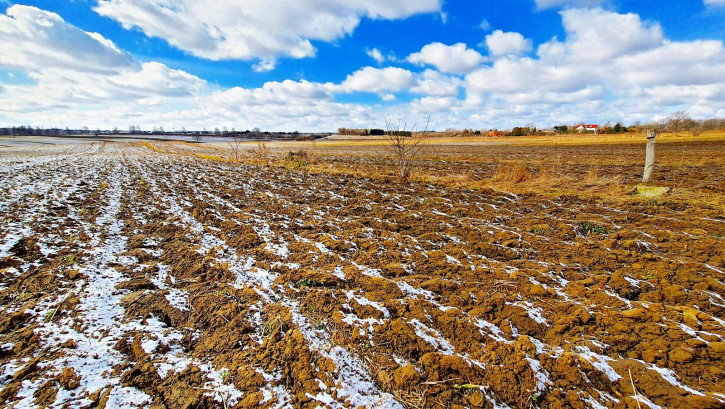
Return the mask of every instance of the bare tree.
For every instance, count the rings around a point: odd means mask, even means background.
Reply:
[[[536,127],[536,124],[532,122],[530,122],[525,125],[527,134],[528,136],[532,135],[535,131]]]
[[[234,133],[233,135],[232,133],[232,139],[229,143],[231,149],[234,156],[235,162],[239,163],[239,158],[241,153],[242,139],[238,134]]]
[[[404,181],[408,178],[412,161],[418,154],[427,135],[430,119],[429,115],[424,130],[419,132],[416,131],[416,124],[413,124],[409,129],[406,122],[401,126],[400,120],[396,122],[386,119],[385,148],[396,160],[399,170],[399,175]]]
[[[669,115],[665,120],[665,127],[671,132],[677,132],[685,130],[691,125],[692,121],[688,112],[683,110],[680,110]]]
[[[198,131],[194,134],[194,138],[195,142],[200,143],[202,142],[202,134]]]

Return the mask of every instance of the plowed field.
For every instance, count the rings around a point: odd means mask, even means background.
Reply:
[[[725,212],[717,206],[640,199],[613,201],[566,195],[517,194],[421,181],[402,183],[391,177],[369,177],[209,158],[208,148],[170,143],[108,143],[0,149],[0,402],[7,407],[312,408],[535,407],[723,407],[725,400]],[[704,166],[687,170],[703,186],[721,186],[722,167]],[[362,159],[337,152],[337,166],[354,167]],[[491,168],[466,162],[464,169],[490,176]],[[432,161],[429,166],[450,167],[450,163]]]

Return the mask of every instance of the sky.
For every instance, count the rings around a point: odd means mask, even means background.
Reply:
[[[0,126],[15,125],[128,129],[130,125],[168,130],[224,128],[240,130],[257,128],[273,131],[335,131],[338,127],[383,128],[387,120],[423,125],[429,116],[431,129],[503,129],[530,124],[543,128],[560,124],[655,121],[682,109],[696,119],[725,116],[725,0],[169,0],[56,0],[19,2],[0,0]]]

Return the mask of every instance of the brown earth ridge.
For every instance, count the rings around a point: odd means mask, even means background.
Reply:
[[[401,182],[387,175],[366,177],[346,172],[327,172],[299,162],[293,166],[250,160],[235,164],[218,148],[172,143],[107,143],[0,149],[0,399],[5,407],[298,408],[444,408],[683,407],[716,408],[725,406],[725,213],[718,202],[626,198],[621,200],[466,187],[437,180]],[[724,142],[691,145],[716,156],[712,161],[687,169],[691,191],[722,197]],[[377,168],[382,158],[346,155],[343,147],[328,153],[328,165]],[[455,156],[461,147],[437,148],[418,164],[432,174],[447,175],[446,151]],[[633,163],[621,166],[622,185],[632,184],[640,171],[639,146],[619,148]],[[468,160],[459,169],[483,180],[497,172],[490,165]],[[573,157],[615,147],[563,148]],[[589,167],[564,164],[572,178],[584,178]],[[496,147],[509,160],[525,153],[523,148]],[[660,181],[678,173],[660,171]]]

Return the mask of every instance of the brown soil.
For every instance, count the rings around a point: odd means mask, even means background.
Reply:
[[[572,147],[494,147],[477,159],[464,147],[438,147],[418,168],[440,180],[402,182],[386,174],[388,163],[380,157],[318,149],[318,160],[335,168],[358,167],[361,175],[277,164],[242,163],[205,159],[211,149],[165,143],[162,154],[139,144],[104,144],[98,151],[18,169],[3,165],[1,244],[17,231],[26,232],[0,259],[0,345],[11,345],[0,350],[0,399],[11,407],[24,399],[23,389],[38,384],[32,403],[42,407],[61,401],[70,405],[110,407],[120,387],[134,388],[145,393],[152,407],[347,407],[501,407],[639,407],[635,398],[664,407],[721,407],[725,402],[725,213],[722,206],[725,143],[689,144],[689,151],[709,152],[712,159],[678,167],[676,143],[664,148],[665,165],[658,170],[661,185],[675,181],[693,195],[716,195],[718,200],[702,201],[669,195],[658,199],[503,191],[441,182],[458,170],[470,180],[496,180],[497,165],[485,158],[536,164],[557,151],[569,158],[561,170],[573,179],[583,179],[592,169],[584,163],[594,155],[619,155],[622,163],[600,164],[599,174],[619,174],[618,189],[627,191],[638,177],[639,145]],[[63,327],[81,333],[90,326],[86,304],[97,265],[120,276],[107,291],[121,308],[111,346],[118,356],[101,381],[89,384],[77,362],[66,359],[87,347],[63,335]],[[124,237],[122,251],[101,263],[96,248]],[[49,188],[23,192],[22,184],[36,183],[52,171],[61,181]],[[44,157],[31,151],[0,152],[6,163]],[[113,194],[119,194],[119,232],[112,229],[104,209],[114,207]],[[210,384],[212,368],[223,375]]]

